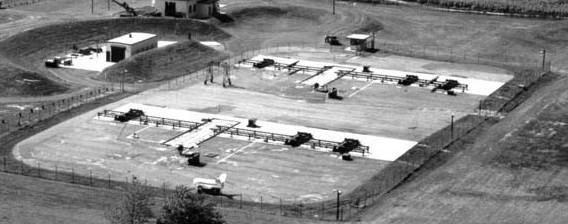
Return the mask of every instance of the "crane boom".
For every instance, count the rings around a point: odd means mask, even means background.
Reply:
[[[138,16],[137,12],[125,2],[121,3],[116,0],[111,0],[115,3],[125,9],[125,11],[134,17]]]

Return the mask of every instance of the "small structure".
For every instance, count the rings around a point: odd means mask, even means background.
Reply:
[[[116,115],[115,118],[116,121],[125,122],[144,116],[144,112],[142,110],[136,109],[130,109],[129,111],[125,113],[120,115]]]
[[[165,16],[171,17],[186,18],[208,18],[216,15],[219,11],[219,7],[218,0],[155,0],[153,5],[156,10],[160,13]]]
[[[145,51],[158,47],[158,38],[156,34],[142,33],[138,33],[134,32],[109,40],[106,55],[106,62],[117,62],[136,54]]]
[[[358,51],[364,51],[368,49],[369,41],[371,35],[365,34],[352,34],[346,37],[350,40],[350,43],[351,49]]]
[[[215,179],[205,178],[194,178],[193,181],[193,186],[198,189],[197,190],[198,193],[208,193],[216,195],[219,195],[224,187],[224,185],[226,181],[227,175],[226,173],[222,173],[219,177]]]

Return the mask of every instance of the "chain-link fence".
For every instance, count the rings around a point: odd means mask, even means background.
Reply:
[[[46,0],[3,0],[1,1],[0,2],[0,8],[11,8],[20,6],[24,6],[41,2],[48,1]]]
[[[108,86],[94,87],[87,90],[51,97],[46,97],[47,100],[41,97],[25,99],[28,101],[32,101],[32,107],[24,109],[14,113],[5,113],[0,115],[0,136],[3,136],[13,131],[23,128],[32,126],[38,122],[45,120],[59,113],[66,111],[84,104],[91,103],[99,99],[101,99],[116,92],[116,91],[113,85]]]
[[[550,71],[550,62],[545,67],[537,66],[536,62],[525,64],[526,60],[521,58],[487,58],[480,55],[470,56],[463,52],[459,53],[442,49],[424,48],[420,51],[408,46],[401,46],[390,44],[379,44],[378,49],[390,53],[457,62],[480,64],[496,64],[516,68],[515,77],[490,96],[480,102],[475,112],[454,121],[454,117],[449,117],[450,125],[423,140],[399,158],[380,171],[367,182],[351,192],[342,194],[336,192],[337,199],[317,203],[305,201],[300,197],[278,198],[276,204],[274,197],[269,200],[260,195],[209,196],[208,200],[221,208],[241,209],[251,212],[259,212],[276,215],[325,220],[351,220],[362,209],[372,204],[400,184],[430,159],[442,152],[484,123],[489,118],[502,115],[520,104],[533,84],[541,78],[543,71]],[[16,131],[22,132],[36,123],[64,111],[98,100],[104,100],[105,96],[114,92],[123,91],[136,93],[151,89],[160,91],[185,87],[204,80],[212,72],[218,71],[215,75],[221,75],[219,69],[206,68],[195,72],[180,75],[176,78],[168,81],[149,83],[115,83],[109,86],[88,90],[63,99],[41,104],[31,109],[3,118],[0,124],[0,136]],[[100,173],[81,167],[45,167],[41,163],[27,164],[13,157],[10,150],[4,150],[1,163],[3,172],[18,174],[95,187],[114,189],[122,189],[131,177],[108,173]],[[259,54],[276,54],[282,52],[314,50],[356,54],[337,47],[332,47],[318,43],[297,43],[272,43],[247,47],[247,43],[237,47],[245,50],[235,53],[230,53],[227,59],[219,63],[236,64],[241,61]],[[157,186],[153,186],[157,197],[166,197],[174,187],[165,182]],[[521,64],[534,66],[517,67]]]

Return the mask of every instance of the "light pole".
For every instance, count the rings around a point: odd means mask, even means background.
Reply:
[[[125,79],[125,74],[129,71],[125,69],[123,73],[122,72],[121,83],[121,91],[124,92],[124,88],[125,84],[124,85]]]
[[[540,52],[542,55],[542,68],[541,68],[543,72],[545,71],[545,67],[546,53],[546,49],[542,49]]]
[[[336,205],[337,209],[336,210],[336,220],[339,220],[340,214],[340,199],[341,191],[339,190],[334,189],[333,191],[336,192],[337,196],[337,201]]]
[[[450,134],[451,140],[453,140],[454,124],[454,114],[452,114],[451,117],[451,122],[450,129],[451,133]]]
[[[336,1],[334,0],[332,0],[332,15],[335,15],[335,7]]]

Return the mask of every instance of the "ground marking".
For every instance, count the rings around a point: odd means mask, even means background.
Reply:
[[[149,128],[150,128],[150,126],[146,126],[146,127],[135,132],[136,133],[138,134],[139,133]]]
[[[249,147],[255,143],[256,142],[251,142],[251,143],[245,146],[234,152],[222,159],[218,161],[217,160],[217,164],[222,163],[220,162],[224,162],[231,157],[243,150]]]
[[[370,82],[370,83],[361,88],[348,96],[348,98],[351,98],[352,97],[361,91],[365,89],[374,83],[375,82]]]

